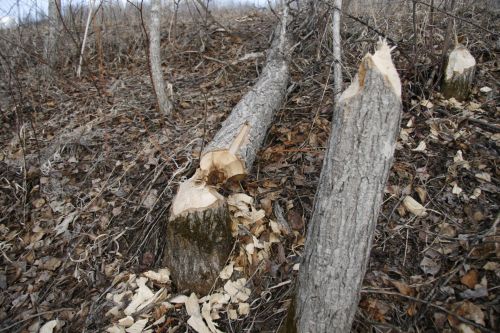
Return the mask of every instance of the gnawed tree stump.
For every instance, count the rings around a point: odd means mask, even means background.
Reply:
[[[458,44],[450,54],[448,60],[444,75],[442,87],[442,92],[445,98],[454,98],[458,100],[464,100],[468,97],[475,73],[476,61],[467,49],[462,45]]]
[[[296,298],[284,332],[349,332],[358,303],[360,290],[369,256],[372,238],[382,200],[383,191],[389,174],[399,128],[402,107],[401,100],[401,82],[390,57],[390,49],[385,42],[379,42],[377,51],[364,57],[354,81],[341,96],[333,117],[332,133],[324,161],[314,207],[314,212],[309,225],[305,247],[304,259],[299,271],[299,280]]]
[[[289,76],[287,60],[290,47],[286,31],[287,16],[285,11],[282,16],[281,24],[277,27],[274,40],[268,52],[266,64],[256,85],[240,100],[213,139],[202,152],[199,168],[193,177],[180,185],[172,204],[171,213],[167,227],[167,245],[163,262],[172,271],[172,279],[179,289],[189,289],[200,294],[208,293],[230,253],[233,241],[231,233],[230,218],[225,199],[215,188],[230,179],[239,180],[248,174],[275,113],[279,108],[285,95]]]

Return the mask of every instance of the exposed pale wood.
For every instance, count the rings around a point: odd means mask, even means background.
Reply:
[[[158,108],[161,113],[166,116],[170,115],[172,108],[172,103],[167,94],[166,87],[161,66],[160,41],[161,43],[160,24],[160,18],[161,0],[151,0],[151,6],[149,32],[149,57],[152,82],[157,101]]]
[[[468,97],[475,73],[476,61],[469,51],[464,46],[459,44],[452,51],[449,56],[445,72],[442,89],[443,95],[447,98],[454,98],[458,100],[464,100]]]
[[[296,316],[290,316],[285,329],[286,332],[349,332],[358,303],[361,284],[369,257],[371,242],[381,204],[383,191],[391,167],[401,114],[401,84],[390,55],[390,50],[385,42],[380,42],[374,55],[366,55],[361,62],[358,74],[351,85],[341,96],[333,118],[332,133],[324,160],[312,218],[309,224],[303,262],[300,267],[297,297],[291,310]]]
[[[80,52],[79,62],[76,73],[77,77],[81,77],[81,69],[83,61],[84,52],[88,34],[88,32],[92,16],[92,13],[94,5],[94,0],[90,0],[89,9],[84,34]]]
[[[257,82],[244,96],[234,108],[213,139],[203,150],[199,168],[193,177],[180,185],[172,204],[171,214],[167,227],[167,241],[164,262],[171,271],[173,280],[180,289],[189,289],[200,294],[208,293],[230,253],[233,241],[231,234],[230,221],[225,198],[216,192],[216,187],[231,179],[240,179],[246,176],[250,170],[275,113],[279,108],[285,95],[289,76],[288,65],[288,51],[290,47],[286,31],[287,14],[285,9],[275,33],[275,37],[267,55],[266,63]]]

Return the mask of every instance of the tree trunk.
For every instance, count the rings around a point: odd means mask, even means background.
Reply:
[[[61,8],[61,0],[49,0],[48,5],[48,32],[45,45],[45,55],[47,62],[49,66],[48,71],[55,64],[56,60],[56,47],[58,35],[58,30],[60,18],[59,15],[59,11]]]
[[[476,63],[475,59],[465,47],[459,44],[454,49],[449,56],[447,65],[445,70],[442,88],[442,92],[445,98],[454,98],[460,101],[464,100],[468,97],[474,76]]]
[[[83,40],[82,43],[80,51],[79,63],[77,69],[76,74],[78,78],[81,76],[81,68],[82,68],[84,52],[88,35],[89,28],[92,17],[92,15],[94,4],[94,0],[91,0],[89,3],[88,13],[86,23]]]
[[[400,79],[392,62],[389,48],[385,41],[379,43],[377,51],[364,57],[353,83],[341,96],[335,112],[332,133],[324,161],[315,202],[314,213],[309,225],[303,262],[300,268],[297,295],[294,306],[296,317],[290,315],[285,332],[349,332],[357,308],[361,286],[369,256],[372,238],[382,200],[383,191],[391,165],[402,111]]]
[[[342,0],[335,0],[332,18],[332,36],[334,68],[334,98],[335,104],[337,104],[342,90],[342,74],[341,51],[341,18]]]
[[[248,174],[275,113],[279,108],[285,95],[289,76],[287,59],[290,46],[286,32],[287,15],[285,10],[277,29],[276,36],[268,53],[266,64],[256,85],[240,100],[213,139],[202,152],[199,168],[192,178],[181,184],[172,204],[171,213],[167,228],[167,248],[165,253],[164,262],[171,270],[173,280],[180,289],[188,289],[201,294],[208,293],[229,255],[233,242],[230,226],[230,219],[226,204],[226,199],[215,190],[219,186],[229,179],[241,179]]]
[[[151,0],[151,13],[149,29],[149,56],[152,84],[157,100],[157,105],[160,112],[165,116],[170,115],[172,108],[172,104],[167,94],[161,66],[160,43],[161,39],[160,34],[160,18],[161,0]]]

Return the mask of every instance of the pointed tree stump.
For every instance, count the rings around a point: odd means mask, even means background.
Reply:
[[[215,188],[230,179],[242,179],[248,174],[251,168],[275,113],[280,107],[284,98],[289,77],[287,54],[290,47],[286,31],[286,10],[282,16],[282,24],[277,27],[275,37],[267,56],[266,64],[256,85],[240,100],[213,139],[202,152],[199,168],[193,177],[180,185],[173,202],[167,229],[167,241],[164,259],[164,264],[172,271],[172,279],[179,289],[187,289],[202,294],[208,293],[216,280],[230,253],[233,243],[230,225],[230,218],[225,199]]]
[[[458,44],[450,54],[449,56],[447,65],[445,70],[445,74],[442,86],[442,92],[445,98],[454,98],[460,101],[467,99],[471,88],[475,73],[476,61],[467,49],[462,45]]]
[[[354,81],[341,96],[333,117],[332,133],[324,161],[315,201],[313,217],[309,223],[304,256],[299,272],[297,296],[285,327],[285,332],[349,332],[358,303],[360,290],[369,256],[372,240],[385,186],[391,166],[401,117],[401,82],[390,57],[390,49],[385,42],[379,42],[377,51],[364,57]]]

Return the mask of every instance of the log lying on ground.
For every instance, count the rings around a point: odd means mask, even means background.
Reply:
[[[229,255],[233,243],[230,225],[230,220],[225,198],[217,192],[216,187],[222,184],[229,179],[241,179],[250,171],[257,152],[262,144],[267,130],[272,121],[274,114],[279,108],[285,95],[289,76],[287,60],[290,46],[286,33],[286,10],[282,17],[282,22],[277,28],[274,40],[268,54],[265,66],[257,83],[237,104],[228,118],[224,121],[220,130],[202,152],[199,168],[192,178],[181,184],[172,203],[171,213],[167,227],[167,245],[164,258],[164,264],[171,269],[173,280],[179,289],[189,289],[200,294],[208,293]]]
[[[474,76],[476,64],[476,61],[467,49],[462,45],[458,44],[450,54],[449,56],[442,87],[442,92],[445,98],[454,98],[458,100],[464,100],[468,97]]]
[[[349,88],[343,92],[335,111],[331,137],[324,161],[314,207],[313,217],[309,223],[303,263],[300,268],[297,296],[286,324],[285,332],[349,332],[358,303],[360,289],[369,257],[371,242],[382,200],[383,191],[391,167],[401,116],[401,82],[391,59],[389,46],[385,42],[380,42],[374,55],[367,54],[362,60],[358,74]]]

